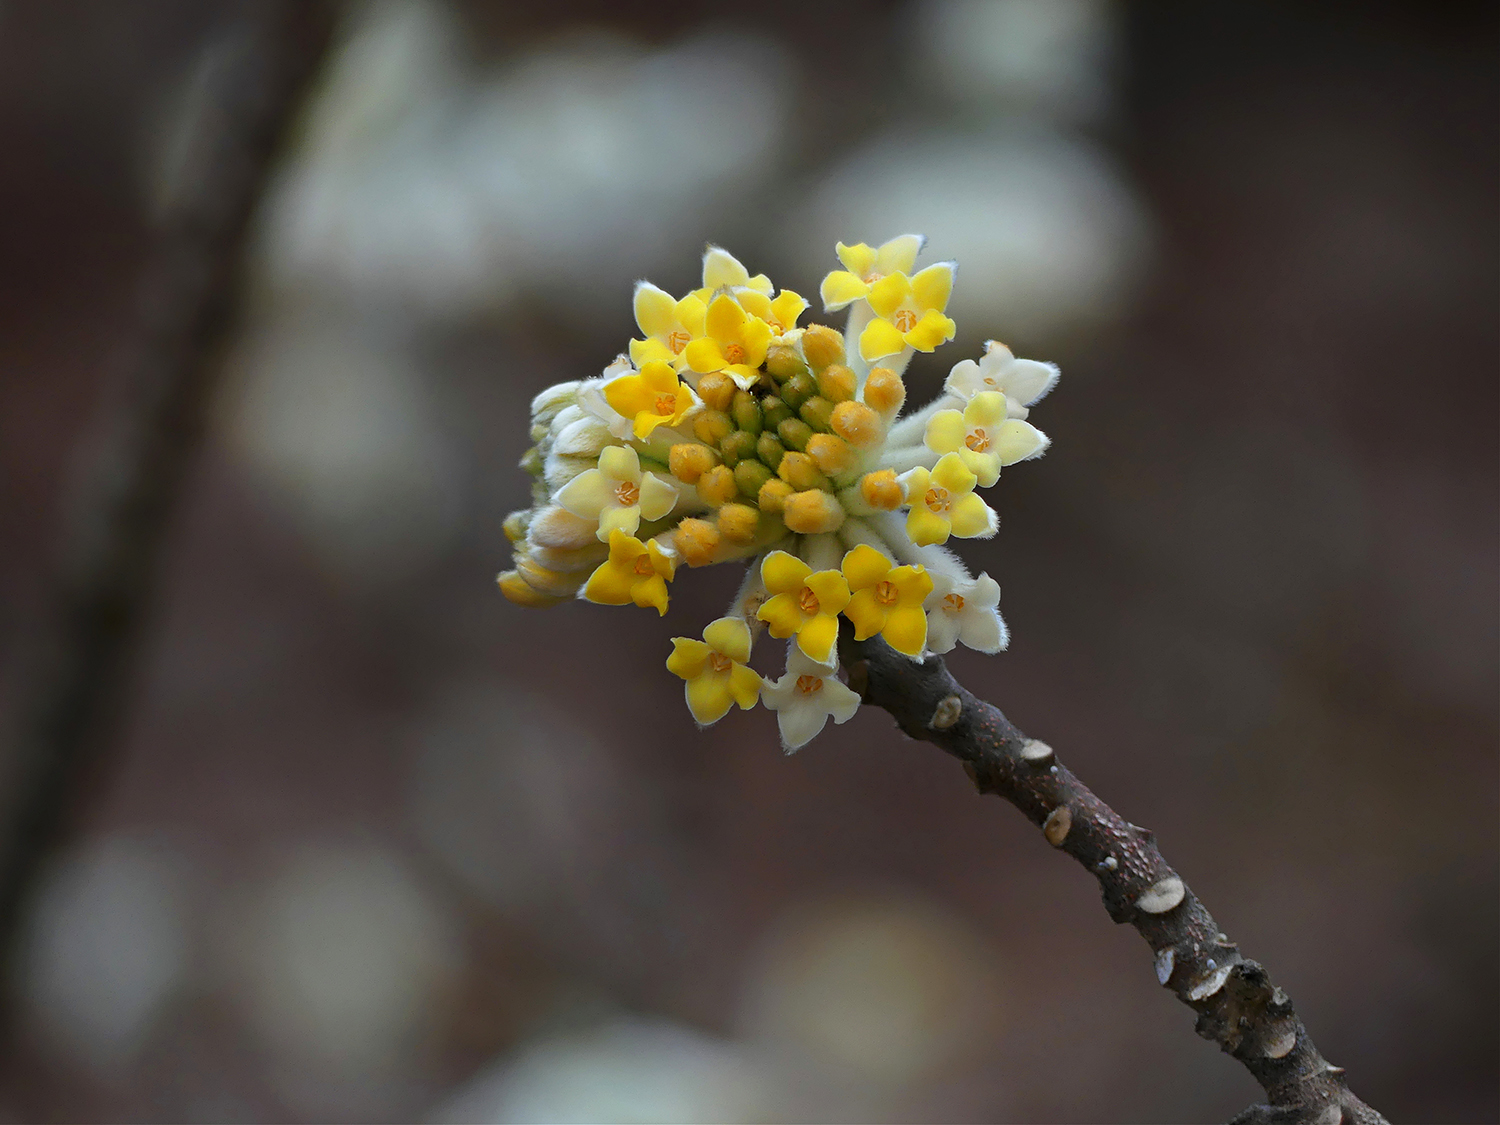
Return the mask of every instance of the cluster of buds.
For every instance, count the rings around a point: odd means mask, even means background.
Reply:
[[[695,639],[677,638],[667,668],[685,680],[688,707],[702,726],[761,701],[777,712],[783,743],[791,751],[855,712],[859,698],[836,678],[838,617],[848,618],[861,641],[877,634],[913,660],[963,644],[983,652],[999,651],[1008,639],[997,609],[1000,587],[984,573],[975,578],[943,544],[950,538],[990,537],[998,527],[995,514],[974,489],[994,486],[1003,467],[1042,453],[1049,440],[1025,419],[1059,376],[1055,366],[1017,358],[993,340],[980,359],[957,363],[937,400],[904,416],[904,369],[916,351],[929,352],[955,336],[946,312],[956,267],[944,261],[913,272],[923,239],[905,234],[878,247],[837,245],[841,265],[820,286],[825,311],[850,310],[845,330],[797,323],[809,304],[714,246],[705,254],[702,287],[679,300],[648,282],[638,283],[633,304],[641,336],[596,379],[560,384],[537,395],[532,407],[532,447],[521,462],[534,478],[532,507],[506,518],[515,567],[499,576],[500,591],[517,604],[541,607],[571,599],[665,610],[678,568],[747,560],[749,571],[731,609]],[[769,682],[747,666],[754,638],[762,629],[789,642],[786,675]]]

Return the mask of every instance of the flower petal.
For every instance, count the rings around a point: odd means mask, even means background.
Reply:
[[[928,634],[926,644],[927,649],[933,653],[941,655],[951,651],[956,645],[961,629],[960,615],[938,608],[928,613]]]
[[[634,575],[628,570],[614,565],[610,562],[604,562],[593,572],[582,590],[581,595],[585,600],[598,604],[615,605],[625,605],[631,601],[631,586]]]
[[[955,493],[972,491],[976,483],[976,477],[963,463],[962,459],[954,453],[947,453],[939,458],[932,471],[932,483]]]
[[[674,650],[666,662],[668,670],[683,679],[692,679],[702,674],[706,666],[711,650],[707,644],[699,640],[681,637],[673,638]]]
[[[906,346],[906,337],[888,321],[880,318],[875,318],[868,323],[861,333],[859,343],[861,356],[868,362],[896,354],[904,350]]]
[[[727,362],[717,342],[712,337],[701,337],[692,341],[687,345],[683,354],[688,365],[692,370],[701,374],[717,371],[726,366]]]
[[[826,570],[810,574],[805,580],[805,585],[810,588],[819,601],[819,613],[837,616],[848,602],[850,595],[847,579],[841,572],[834,570]]]
[[[1003,424],[999,431],[995,446],[996,451],[1005,466],[1039,455],[1051,443],[1047,436],[1028,422],[1010,419]]]
[[[908,537],[918,546],[925,546],[945,543],[950,536],[950,523],[932,512],[924,505],[918,504],[910,509],[906,525]]]
[[[802,586],[812,571],[810,566],[803,560],[787,552],[778,550],[769,553],[762,562],[761,569],[762,580],[770,593],[794,595]]]
[[[642,340],[632,339],[629,344],[629,356],[637,368],[653,361],[674,362],[677,358],[664,343],[653,338]]]
[[[559,490],[554,499],[559,505],[577,517],[596,522],[606,508],[614,505],[615,498],[614,485],[599,469],[590,469],[576,476]]]
[[[641,512],[639,505],[625,507],[617,505],[605,508],[601,513],[598,537],[602,540],[609,539],[612,533],[617,530],[628,536],[633,536],[640,526]]]
[[[847,580],[851,591],[866,590],[885,578],[891,567],[891,561],[877,549],[867,544],[860,544],[845,555],[841,569]]]
[[[1006,366],[1001,380],[1004,391],[1027,407],[1045,395],[1058,380],[1060,373],[1055,365],[1019,358]]]
[[[639,508],[641,517],[649,521],[661,519],[668,515],[675,506],[679,498],[678,490],[667,481],[652,472],[644,472],[640,483]]]
[[[890,611],[886,625],[881,632],[883,637],[891,647],[907,656],[915,657],[920,655],[925,645],[927,629],[927,617],[918,605],[900,605]]]
[[[660,575],[654,574],[635,582],[631,589],[631,596],[635,604],[643,608],[656,608],[660,616],[664,615],[668,605],[668,593],[666,583]]]
[[[929,449],[940,454],[963,450],[968,428],[965,415],[954,409],[937,411],[928,421],[924,440]]]
[[[951,293],[955,270],[954,264],[949,261],[928,266],[911,277],[910,288],[914,303],[923,311],[934,310],[940,313],[946,309]]]
[[[865,297],[869,290],[869,286],[853,273],[844,271],[833,271],[826,276],[820,286],[820,295],[825,311],[836,311],[845,307],[854,301]]]
[[[786,751],[791,753],[805,745],[820,733],[827,723],[828,711],[814,698],[797,699],[777,711],[779,733]],[[794,689],[795,695],[803,694]]]
[[[959,616],[959,637],[966,646],[978,652],[995,653],[1004,648],[1008,639],[999,613],[993,608],[976,608]]]
[[[953,338],[956,332],[956,322],[933,309],[924,313],[914,328],[905,334],[905,342],[916,350],[930,352],[940,345]]]
[[[837,638],[838,628],[837,617],[821,613],[806,621],[797,634],[798,647],[810,659],[820,664],[827,664]]]
[[[908,565],[893,569],[889,578],[899,593],[899,603],[903,605],[912,604],[920,607],[932,589],[932,579],[925,567]]]
[[[702,283],[703,287],[712,291],[726,286],[731,287],[746,286],[750,280],[747,269],[740,261],[727,251],[717,246],[709,246],[704,256],[703,263]]]
[[[870,286],[867,298],[871,307],[880,318],[889,319],[902,305],[911,294],[910,281],[904,273],[898,272],[887,275]]]
[[[645,336],[665,337],[677,326],[676,301],[665,291],[650,282],[644,280],[637,283],[633,300],[636,322]]]
[[[843,613],[855,626],[855,640],[864,640],[880,632],[885,624],[887,613],[877,602],[872,589],[860,589],[853,594]]]
[[[720,342],[738,341],[748,318],[745,311],[738,302],[726,294],[721,294],[712,300],[708,307],[705,322],[705,330],[709,336]]]
[[[641,472],[638,453],[628,446],[612,446],[602,451],[599,460],[599,469],[607,477],[614,481],[631,483],[638,486],[641,479]]]
[[[998,427],[1007,419],[1007,407],[1005,394],[994,391],[986,391],[974,395],[963,412],[963,419],[970,427]]]
[[[762,680],[759,674],[742,664],[736,664],[731,667],[728,677],[730,692],[735,702],[743,709],[751,709],[759,699]]]
[[[997,522],[993,511],[976,495],[970,493],[953,502],[950,516],[953,535],[963,538],[986,537],[993,534],[997,528]]]
[[[690,712],[699,724],[705,726],[715,723],[729,711],[733,703],[729,675],[708,671],[690,680],[685,684],[685,696]]]
[[[720,618],[705,628],[703,635],[706,642],[717,651],[738,663],[745,663],[749,659],[751,647],[751,636],[747,623],[741,618],[737,616]]]
[[[757,618],[767,623],[770,635],[779,639],[789,637],[796,633],[808,616],[799,607],[794,596],[789,593],[781,593],[768,599],[757,612]]]
[[[876,253],[875,268],[884,273],[901,272],[909,275],[915,263],[916,257],[925,244],[926,240],[925,236],[917,234],[903,234],[889,240],[881,245]]]
[[[864,277],[875,269],[878,258],[878,251],[863,242],[848,246],[840,242],[836,244],[836,254],[841,262],[851,274],[856,275],[856,279]]]

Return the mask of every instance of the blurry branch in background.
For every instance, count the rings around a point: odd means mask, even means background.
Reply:
[[[66,513],[46,619],[31,651],[24,654],[7,767],[10,773],[0,858],[0,938],[7,969],[16,952],[17,932],[44,862],[66,825],[75,793],[100,759],[134,666],[133,654],[153,588],[167,529],[203,428],[205,410],[229,330],[245,263],[247,232],[286,134],[331,38],[333,5],[305,0],[263,0],[245,5],[240,16],[206,52],[172,155],[174,165],[157,201],[158,240],[139,287],[136,334],[111,380]]]
[[[1042,828],[1047,843],[1070,854],[1099,879],[1106,908],[1114,922],[1133,924],[1154,950],[1157,980],[1197,1013],[1196,1032],[1239,1060],[1266,1091],[1269,1103],[1252,1106],[1234,1119],[1234,1125],[1383,1125],[1386,1119],[1350,1092],[1340,1069],[1321,1057],[1286,994],[1257,962],[1243,958],[1200,901],[1161,856],[1152,832],[1124,820],[1061,765],[1050,747],[1021,733],[997,708],[975,697],[956,682],[939,656],[917,663],[897,653],[878,637],[856,643],[847,627],[840,636],[841,659],[863,700],[888,710],[906,735],[933,743],[960,760],[979,792],[1000,795]]]

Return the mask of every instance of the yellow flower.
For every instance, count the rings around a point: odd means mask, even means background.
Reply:
[[[1002,393],[988,391],[975,394],[961,413],[954,409],[938,411],[929,420],[925,434],[925,444],[934,452],[941,454],[956,453],[983,488],[996,484],[1003,463],[1001,455],[1008,419],[1006,398]]]
[[[770,635],[777,638],[785,638],[796,634],[800,650],[812,660],[825,665],[829,663],[838,630],[837,616],[850,601],[849,583],[837,569],[814,572],[806,562],[784,551],[772,551],[763,561],[761,571],[765,587],[772,596],[759,609],[757,617],[768,623]]]
[[[928,267],[909,278],[903,272],[892,273],[870,287],[867,300],[875,315],[860,335],[860,353],[867,362],[902,352],[907,346],[927,353],[953,337],[957,326],[944,312],[951,294],[954,271],[951,263],[939,263]]]
[[[748,289],[770,296],[774,288],[768,277],[763,274],[751,276],[745,266],[731,254],[719,247],[709,246],[703,258],[702,287],[693,294],[706,305],[720,292]]]
[[[890,560],[873,547],[862,543],[845,555],[842,568],[852,594],[844,613],[855,626],[855,640],[864,640],[878,633],[897,651],[912,657],[919,657],[926,643],[927,621],[922,605],[933,587],[932,579],[922,566],[892,567]]]
[[[606,402],[619,414],[633,419],[633,432],[638,440],[645,440],[659,425],[676,426],[695,402],[692,390],[680,382],[672,367],[666,362],[653,360],[645,363],[639,373],[621,376],[605,385],[603,391]]]
[[[750,709],[758,699],[762,682],[760,676],[746,666],[751,651],[751,637],[748,625],[741,617],[724,617],[713,622],[703,630],[703,641],[680,637],[673,638],[674,650],[666,662],[668,670],[686,681],[685,694],[688,706],[698,724],[705,726],[718,721],[736,702],[743,709]]]
[[[664,551],[654,538],[643,544],[636,538],[617,529],[611,533],[609,558],[592,573],[581,594],[584,599],[598,604],[619,605],[633,603],[644,608],[656,608],[660,614],[665,614],[668,602],[667,583],[674,577],[677,561],[675,556]]]
[[[908,536],[918,546],[945,543],[950,534],[965,538],[993,535],[996,526],[994,512],[972,491],[978,480],[955,452],[943,454],[931,472],[922,466],[912,469],[899,478],[906,492],[910,508],[906,528]]]
[[[675,506],[679,497],[675,487],[654,473],[641,471],[638,453],[630,447],[609,446],[599,454],[598,468],[586,470],[566,483],[558,492],[555,498],[557,504],[580,518],[598,521],[597,538],[610,542],[612,532],[618,529],[632,536],[643,519],[656,520],[665,517]]]
[[[770,326],[775,336],[781,336],[796,327],[796,321],[808,306],[807,300],[791,290],[783,290],[773,301],[767,295],[744,287],[733,294],[745,310]]]
[[[705,336],[687,345],[686,355],[689,366],[701,375],[719,370],[729,374],[740,387],[747,389],[758,379],[758,370],[765,357],[772,335],[772,329],[765,321],[748,315],[743,307],[730,295],[722,294],[714,298],[708,307],[705,324]]]
[[[847,246],[842,243],[836,244],[836,252],[846,270],[830,272],[821,284],[820,293],[826,311],[835,311],[867,296],[872,285],[891,273],[911,274],[917,255],[926,241],[921,235],[906,234],[889,240],[877,249],[863,243]]]
[[[650,282],[638,282],[634,297],[634,310],[637,323],[645,338],[630,340],[629,353],[632,361],[640,368],[653,361],[667,362],[680,371],[685,364],[683,353],[690,342],[703,334],[706,302],[694,294],[678,300]]]

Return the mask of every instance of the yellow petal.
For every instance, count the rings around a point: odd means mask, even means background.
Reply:
[[[770,552],[763,561],[761,568],[762,579],[771,594],[795,594],[800,589],[811,572],[811,567],[804,561],[784,551]]]
[[[952,339],[956,331],[956,324],[953,320],[934,310],[927,310],[912,330],[905,335],[905,341],[916,350],[929,352],[948,340]]]
[[[838,628],[837,617],[821,613],[808,620],[798,632],[798,645],[802,652],[811,659],[821,664],[827,664],[837,638]]]
[[[641,473],[638,455],[635,450],[627,446],[609,446],[601,452],[598,464],[600,471],[607,477],[616,481],[640,485]]]
[[[843,614],[855,625],[855,640],[864,640],[880,632],[885,624],[887,615],[885,609],[879,605],[871,589],[856,590]]]
[[[731,667],[728,678],[730,694],[736,703],[743,709],[750,709],[758,702],[762,685],[762,678],[751,669],[741,664],[737,664]]]
[[[680,385],[678,377],[670,364],[663,361],[649,363],[641,368],[639,377],[643,386],[654,394],[676,394]]]
[[[636,558],[646,551],[645,546],[637,539],[625,532],[621,531],[616,533],[612,533],[607,537],[609,545],[609,565],[628,570],[633,566]]]
[[[865,297],[869,290],[869,286],[853,273],[842,271],[832,271],[824,278],[820,288],[820,295],[825,311],[838,311],[854,301]]]
[[[820,613],[837,616],[848,602],[850,595],[848,583],[842,572],[834,570],[825,570],[809,575],[804,584],[811,589],[818,600]]]
[[[702,674],[711,651],[707,644],[695,639],[679,637],[673,638],[674,650],[666,662],[669,671],[684,679],[692,679]]]
[[[733,703],[729,675],[708,671],[688,681],[685,687],[685,695],[688,706],[695,720],[702,725],[709,725],[719,720],[729,711]]]
[[[769,598],[760,608],[757,613],[758,619],[766,622],[771,636],[780,639],[788,637],[797,632],[806,620],[807,616],[797,603],[795,596],[789,593],[782,593]]]
[[[611,562],[604,562],[592,573],[582,592],[584,599],[597,604],[618,605],[628,604],[631,600],[631,586],[634,575],[630,570],[615,565]]]
[[[963,463],[956,453],[947,453],[939,458],[931,474],[933,483],[954,493],[971,492],[976,484],[976,476]]]
[[[971,427],[997,427],[1007,419],[1007,402],[1004,394],[996,391],[985,391],[974,395],[964,410],[963,419]]]
[[[790,290],[783,290],[771,303],[772,317],[769,322],[782,333],[796,326],[796,322],[808,307],[809,302],[797,293]]]
[[[911,292],[915,305],[923,311],[934,310],[941,312],[945,310],[951,293],[953,281],[953,268],[951,263],[938,263],[924,269],[913,276],[910,281]]]
[[[992,512],[982,499],[971,493],[954,502],[951,512],[951,522],[953,534],[960,537],[967,538],[984,536],[994,530],[991,521]]]
[[[708,308],[705,321],[705,330],[708,335],[721,343],[738,342],[747,318],[745,310],[730,296],[722,294],[713,299]]]
[[[591,521],[597,521],[601,513],[615,501],[614,483],[596,468],[584,472],[570,481],[557,493],[556,502],[567,511],[579,518]],[[600,537],[608,540],[608,535]]]
[[[710,246],[703,257],[702,286],[711,291],[727,286],[732,287],[747,286],[750,281],[747,269],[741,262],[726,250],[715,246]]]
[[[876,268],[878,252],[868,244],[860,243],[849,246],[839,242],[836,246],[836,254],[848,271],[860,278],[866,276]]]
[[[598,536],[601,540],[611,538],[617,532],[633,538],[631,542],[640,543],[632,537],[639,528],[641,516],[639,505],[633,505],[628,507],[620,506],[607,507],[601,514]],[[644,548],[635,554],[644,553]]]
[[[990,487],[996,483],[1000,475],[1001,463],[998,456],[990,452],[975,452],[965,447],[957,450],[966,467],[975,475],[979,486]]]
[[[1017,420],[1009,420],[1001,426],[996,444],[996,451],[1003,464],[1010,465],[1034,455],[1047,446],[1048,440],[1044,434],[1028,422]]]
[[[902,476],[900,482],[906,490],[906,499],[916,498],[919,503],[922,495],[931,486],[931,472],[923,466],[917,466]]]
[[[959,411],[950,409],[936,412],[929,420],[925,434],[925,443],[930,450],[940,454],[958,451],[964,448],[964,443],[968,430],[964,416]]]
[[[654,537],[646,543],[655,572],[668,581],[673,580],[679,559],[677,555],[663,550]]]
[[[706,309],[705,302],[695,295],[690,294],[678,302],[674,311],[678,322],[693,337],[701,336],[704,332]]]
[[[890,574],[889,579],[896,588],[899,596],[899,604],[920,606],[933,589],[932,579],[924,567],[907,565],[897,568]]]
[[[774,333],[770,325],[759,319],[754,319],[747,322],[741,330],[740,339],[745,352],[743,365],[753,370],[759,367],[764,360],[769,345]]]
[[[867,544],[860,544],[844,556],[841,569],[848,582],[851,591],[866,590],[885,578],[891,568],[891,561],[878,550]]]
[[[887,320],[877,318],[871,320],[860,334],[860,354],[868,363],[903,351],[906,346],[906,337]]]
[[[625,417],[632,418],[639,412],[651,409],[655,396],[640,375],[625,375],[610,381],[603,389],[605,399],[612,408]]]
[[[750,289],[741,289],[734,294],[735,298],[744,310],[752,316],[764,320],[769,320],[773,314],[771,300],[767,295]]]
[[[659,615],[664,615],[668,605],[668,595],[666,583],[660,575],[653,574],[635,582],[631,589],[631,596],[636,605],[645,608],[654,608],[658,610]]]
[[[706,642],[714,649],[738,663],[745,663],[749,659],[751,647],[751,637],[748,626],[740,616],[720,618],[705,628],[703,635]]]
[[[891,273],[870,287],[867,297],[871,307],[879,317],[889,318],[900,308],[910,294],[910,283],[905,273]]]
[[[667,346],[657,339],[651,338],[644,340],[632,339],[629,344],[629,356],[638,369],[653,361],[672,362],[678,359]]]
[[[904,234],[891,239],[881,245],[875,255],[875,268],[884,273],[901,272],[910,275],[917,256],[925,243],[924,236],[913,234]]]
[[[903,605],[891,610],[881,635],[891,647],[905,655],[914,657],[920,654],[926,642],[927,626],[926,615],[920,607]]]
[[[917,546],[922,546],[945,543],[951,531],[949,521],[934,514],[924,505],[919,504],[910,508],[906,526],[908,536]]]
[[[637,324],[646,336],[664,337],[675,328],[677,323],[676,308],[677,302],[665,291],[647,281],[639,281],[636,287],[634,297],[634,311]]]

